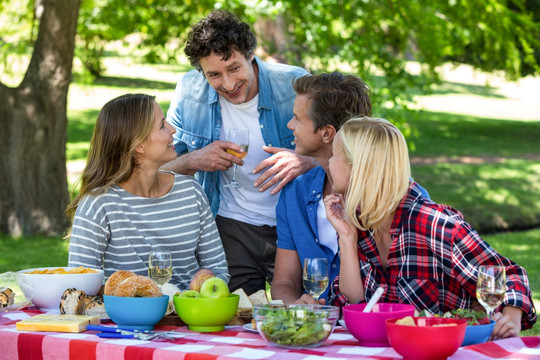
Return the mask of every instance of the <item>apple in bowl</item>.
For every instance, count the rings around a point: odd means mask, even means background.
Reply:
[[[201,284],[200,293],[193,289],[185,290],[178,294],[174,295],[173,300],[177,313],[180,318],[188,327],[191,331],[208,332],[223,331],[225,326],[236,314],[240,297],[236,294],[230,294],[227,282],[221,278],[213,276],[207,279]]]
[[[201,287],[200,292],[201,297],[206,298],[223,298],[228,297],[230,293],[229,291],[228,284],[222,279],[218,277],[212,277],[204,281]]]

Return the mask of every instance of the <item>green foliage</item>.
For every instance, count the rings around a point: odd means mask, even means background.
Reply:
[[[17,70],[21,65],[21,54],[28,54],[37,35],[37,28],[33,8],[33,0],[24,0],[14,1],[0,0],[0,73],[3,73],[2,81],[5,81],[4,76],[10,76],[19,75]]]
[[[540,47],[539,29],[540,25],[533,17],[532,12],[537,5],[520,0],[434,0],[429,2],[418,0],[365,0],[352,2],[340,0],[293,0],[280,2],[284,6],[278,11],[285,19],[291,43],[285,53],[290,62],[308,57],[319,60],[307,65],[325,69],[333,62],[346,63],[367,82],[373,84],[375,75],[382,74],[387,81],[374,87],[374,108],[379,110],[381,116],[387,116],[392,108],[399,114],[408,113],[410,98],[406,91],[415,85],[425,91],[430,84],[438,81],[437,67],[446,61],[454,59],[467,62],[485,71],[504,70],[510,79],[521,77],[523,67],[539,72],[539,65],[533,50]],[[405,64],[407,59],[414,59],[422,63],[421,76],[414,77],[405,71]],[[392,119],[407,133],[406,117],[400,115]]]
[[[165,61],[178,61],[179,55],[183,55],[183,47],[189,27],[215,7],[224,7],[231,11],[240,14],[245,13],[246,7],[241,1],[224,1],[218,2],[207,0],[192,1],[154,0],[83,0],[80,12],[80,18],[78,30],[79,38],[78,54],[86,68],[96,77],[100,76],[104,69],[101,61],[106,43],[115,40],[127,41],[126,36],[136,34],[136,38],[132,39],[146,62],[155,63]]]
[[[410,105],[412,100],[408,90],[415,86],[425,93],[430,85],[438,81],[437,66],[449,60],[465,62],[485,71],[502,70],[513,80],[524,74],[539,72],[540,27],[538,2],[531,0],[435,0],[428,2],[417,0],[368,1],[320,0],[189,0],[180,2],[172,0],[83,0],[80,10],[76,53],[86,69],[96,79],[105,71],[102,61],[106,43],[119,40],[130,44],[134,49],[133,56],[142,56],[146,62],[178,62],[182,54],[188,28],[214,8],[223,8],[233,12],[249,23],[271,22],[278,25],[265,31],[279,32],[285,44],[269,41],[273,34],[258,33],[267,52],[316,72],[345,64],[372,86],[376,116],[391,117],[407,136],[412,134]],[[0,11],[10,22],[0,21],[3,41],[0,47],[11,51],[14,46],[20,52],[30,48],[36,29],[33,13],[34,0],[17,0],[8,2],[0,0]],[[415,59],[423,65],[420,76],[414,76],[405,71],[406,60]],[[382,83],[375,80],[380,74],[386,80]]]

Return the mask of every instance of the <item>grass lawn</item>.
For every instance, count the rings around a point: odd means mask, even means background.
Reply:
[[[418,130],[414,138],[415,150],[411,155],[414,160],[412,168],[414,178],[426,188],[434,200],[458,208],[496,250],[527,268],[536,306],[540,307],[540,262],[534,257],[540,252],[540,229],[517,232],[492,234],[503,229],[528,228],[540,225],[540,148],[537,144],[540,137],[540,120],[523,120],[524,116],[507,119],[466,114],[466,107],[474,107],[481,99],[507,101],[512,97],[499,92],[496,86],[489,87],[460,83],[454,79],[441,84],[433,94],[444,103],[446,98],[458,97],[460,114],[444,112],[433,108],[426,110],[419,109],[413,126]],[[105,58],[107,71],[102,79],[89,84],[76,76],[70,88],[68,103],[68,142],[66,155],[70,172],[70,183],[74,182],[78,174],[73,164],[84,164],[95,121],[100,108],[111,99],[127,92],[142,92],[154,95],[166,113],[177,81],[182,73],[189,69],[186,65],[141,65],[127,56],[115,53]],[[64,266],[67,262],[67,243],[59,238],[30,238],[16,239],[0,236],[0,273],[38,266]],[[523,334],[540,334],[540,325]]]

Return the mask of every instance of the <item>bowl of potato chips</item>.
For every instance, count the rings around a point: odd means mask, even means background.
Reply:
[[[31,302],[42,310],[46,312],[58,313],[61,296],[66,289],[73,288],[84,291],[87,295],[96,295],[103,284],[104,272],[100,269],[86,268],[82,267],[48,267],[25,269],[18,272],[30,286],[32,295]]]

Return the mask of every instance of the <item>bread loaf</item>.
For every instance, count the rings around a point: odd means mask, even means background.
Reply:
[[[238,307],[237,314],[241,316],[251,316],[252,312],[252,304],[248,296],[242,288],[240,288],[236,290],[232,293],[239,295],[239,303]]]
[[[251,322],[252,318],[253,306],[256,305],[264,305],[269,303],[265,290],[260,290],[248,296],[242,288],[239,288],[232,293],[239,295],[239,303],[236,315],[227,325],[242,325]]]
[[[262,289],[258,291],[250,295],[249,294],[249,299],[252,304],[255,305],[264,305],[269,304],[269,301],[265,290]]]

